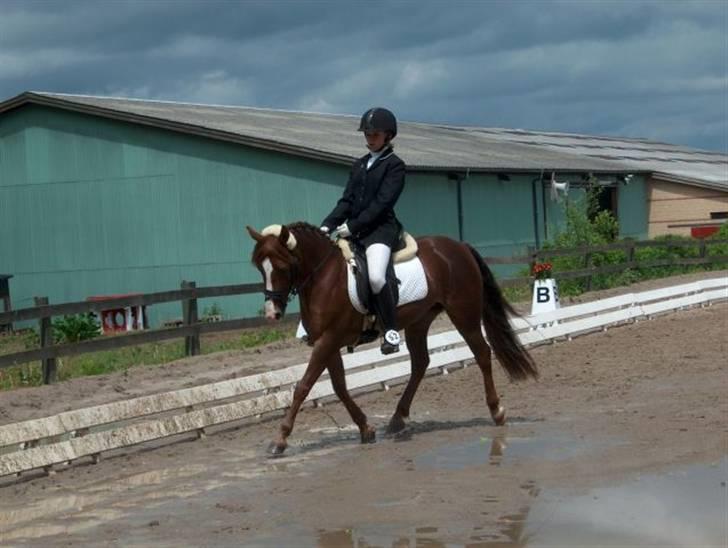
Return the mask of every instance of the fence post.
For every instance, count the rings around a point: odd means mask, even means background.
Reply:
[[[533,246],[527,246],[527,253],[529,257],[529,276],[533,277],[534,267],[538,258],[538,249]]]
[[[197,298],[182,300],[183,318],[183,322],[185,326],[196,324],[198,320]],[[185,352],[186,356],[190,356],[199,355],[200,351],[200,347],[199,334],[185,336]],[[190,281],[182,281],[181,285],[181,289],[194,289],[196,286],[196,282]]]
[[[635,243],[631,241],[628,250],[628,255],[627,259],[629,264],[629,268],[633,267],[632,263],[634,262],[635,248]]]
[[[703,260],[706,256],[706,242],[705,238],[701,238],[700,242],[699,253],[699,257]]]
[[[41,348],[49,347],[53,345],[53,333],[51,317],[43,317],[39,319],[40,342]],[[57,366],[55,358],[44,358],[42,361],[42,376],[43,384],[50,384],[56,382],[57,378]],[[34,297],[35,306],[48,306],[49,302],[48,297]]]
[[[585,253],[584,265],[585,269],[590,269],[591,267],[591,259],[592,255],[590,252],[586,252],[588,253]],[[586,291],[591,291],[592,287],[592,274],[590,273],[587,277],[586,287]]]

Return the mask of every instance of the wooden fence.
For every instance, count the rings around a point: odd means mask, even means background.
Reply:
[[[260,326],[267,322],[261,317],[231,319],[211,323],[198,321],[197,300],[203,298],[261,293],[263,284],[243,284],[219,286],[197,287],[194,282],[183,281],[179,290],[168,291],[95,301],[84,301],[54,305],[48,303],[47,298],[36,298],[36,306],[0,313],[0,325],[29,320],[39,320],[41,348],[34,349],[0,356],[0,369],[41,360],[44,383],[53,383],[56,378],[56,357],[96,352],[184,337],[187,356],[200,353],[199,335]],[[530,250],[527,255],[508,257],[483,257],[490,264],[519,264],[530,265],[550,257],[561,256],[582,256],[585,268],[573,271],[553,272],[556,279],[589,278],[597,274],[622,271],[631,268],[644,268],[664,266],[728,263],[728,255],[708,256],[707,247],[714,244],[727,244],[728,240],[701,240],[696,242],[686,241],[635,241],[596,246],[588,246],[566,249],[552,249]],[[97,312],[107,309],[150,305],[181,300],[183,322],[181,326],[142,331],[72,343],[54,345],[51,318],[58,316]],[[647,247],[688,247],[699,247],[699,257],[638,262],[634,258],[636,249]],[[597,253],[624,250],[627,260],[622,263],[596,267],[590,267],[593,256]],[[533,280],[532,276],[499,279],[499,284],[504,287],[528,284]],[[290,314],[288,320],[297,321],[298,314]]]
[[[683,266],[728,263],[728,255],[708,255],[709,246],[720,244],[728,244],[728,240],[709,240],[703,239],[698,241],[628,241],[596,246],[582,246],[573,248],[539,249],[530,248],[526,255],[507,257],[483,257],[488,264],[517,264],[528,265],[531,272],[534,264],[553,257],[575,256],[582,257],[582,269],[566,271],[554,271],[552,276],[558,280],[587,278],[586,290],[590,290],[593,276],[601,274],[620,272],[634,268],[650,268],[672,266]],[[643,248],[686,248],[684,247],[697,248],[699,256],[642,261],[635,260],[635,250]],[[596,254],[616,251],[624,251],[626,260],[620,263],[594,267],[593,260]],[[504,288],[532,283],[533,276],[500,278],[498,283]]]
[[[200,353],[199,336],[203,334],[260,326],[267,322],[261,317],[224,320],[211,323],[198,321],[197,299],[204,298],[262,293],[263,284],[247,284],[201,287],[197,288],[194,282],[183,281],[179,290],[167,291],[100,300],[75,302],[54,305],[48,304],[47,298],[37,298],[34,307],[0,313],[0,324],[32,320],[40,320],[40,348],[0,356],[0,369],[35,361],[42,361],[44,382],[49,383],[55,381],[56,369],[55,359],[59,357],[102,351],[184,337],[187,355],[195,355]],[[98,312],[106,309],[144,306],[181,300],[183,321],[181,326],[135,332],[72,343],[54,345],[51,318],[58,316]],[[294,320],[298,317],[294,313],[289,319]]]

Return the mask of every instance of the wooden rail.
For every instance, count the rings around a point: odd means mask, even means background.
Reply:
[[[185,300],[258,293],[263,291],[263,284],[244,284],[201,287],[184,287],[178,290],[167,291],[91,301],[83,301],[53,305],[42,305],[0,313],[0,324],[37,319],[47,317],[78,314],[90,312],[99,312],[106,309],[148,305]]]

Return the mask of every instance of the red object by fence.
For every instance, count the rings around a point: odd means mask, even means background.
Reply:
[[[146,317],[146,305],[139,306],[119,307],[105,309],[96,314],[100,321],[103,334],[141,330],[148,328],[148,323]],[[97,296],[91,296],[86,299],[89,301],[97,301],[135,296],[142,294],[132,293],[132,294]]]
[[[710,226],[699,226],[691,228],[691,237],[696,238],[705,238],[711,236],[719,230],[719,225],[712,225]]]

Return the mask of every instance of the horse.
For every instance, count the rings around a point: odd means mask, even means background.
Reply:
[[[297,294],[299,298],[301,320],[313,348],[305,373],[295,387],[291,404],[281,423],[277,439],[271,442],[268,452],[278,456],[285,451],[298,412],[309,392],[324,370],[328,370],[334,391],[359,429],[362,443],[373,443],[376,438],[375,428],[368,423],[366,416],[348,393],[340,349],[355,345],[362,331],[363,317],[351,304],[347,290],[347,264],[338,246],[316,226],[303,222],[269,227],[260,233],[247,225],[247,231],[255,242],[251,261],[262,275],[265,286],[265,317],[271,320],[281,320],[290,299]],[[405,429],[413,399],[430,362],[427,341],[428,330],[436,317],[444,310],[471,350],[483,376],[486,403],[495,425],[505,424],[506,413],[497,393],[492,374],[491,349],[511,381],[539,378],[535,362],[518,340],[508,320],[508,315],[519,316],[504,297],[490,270],[473,246],[442,236],[417,238],[418,252],[426,277],[429,292],[424,299],[399,306],[397,313],[398,324],[404,331],[411,362],[411,375],[388,424],[387,432],[395,434]],[[484,326],[488,341],[483,336],[480,323]]]

